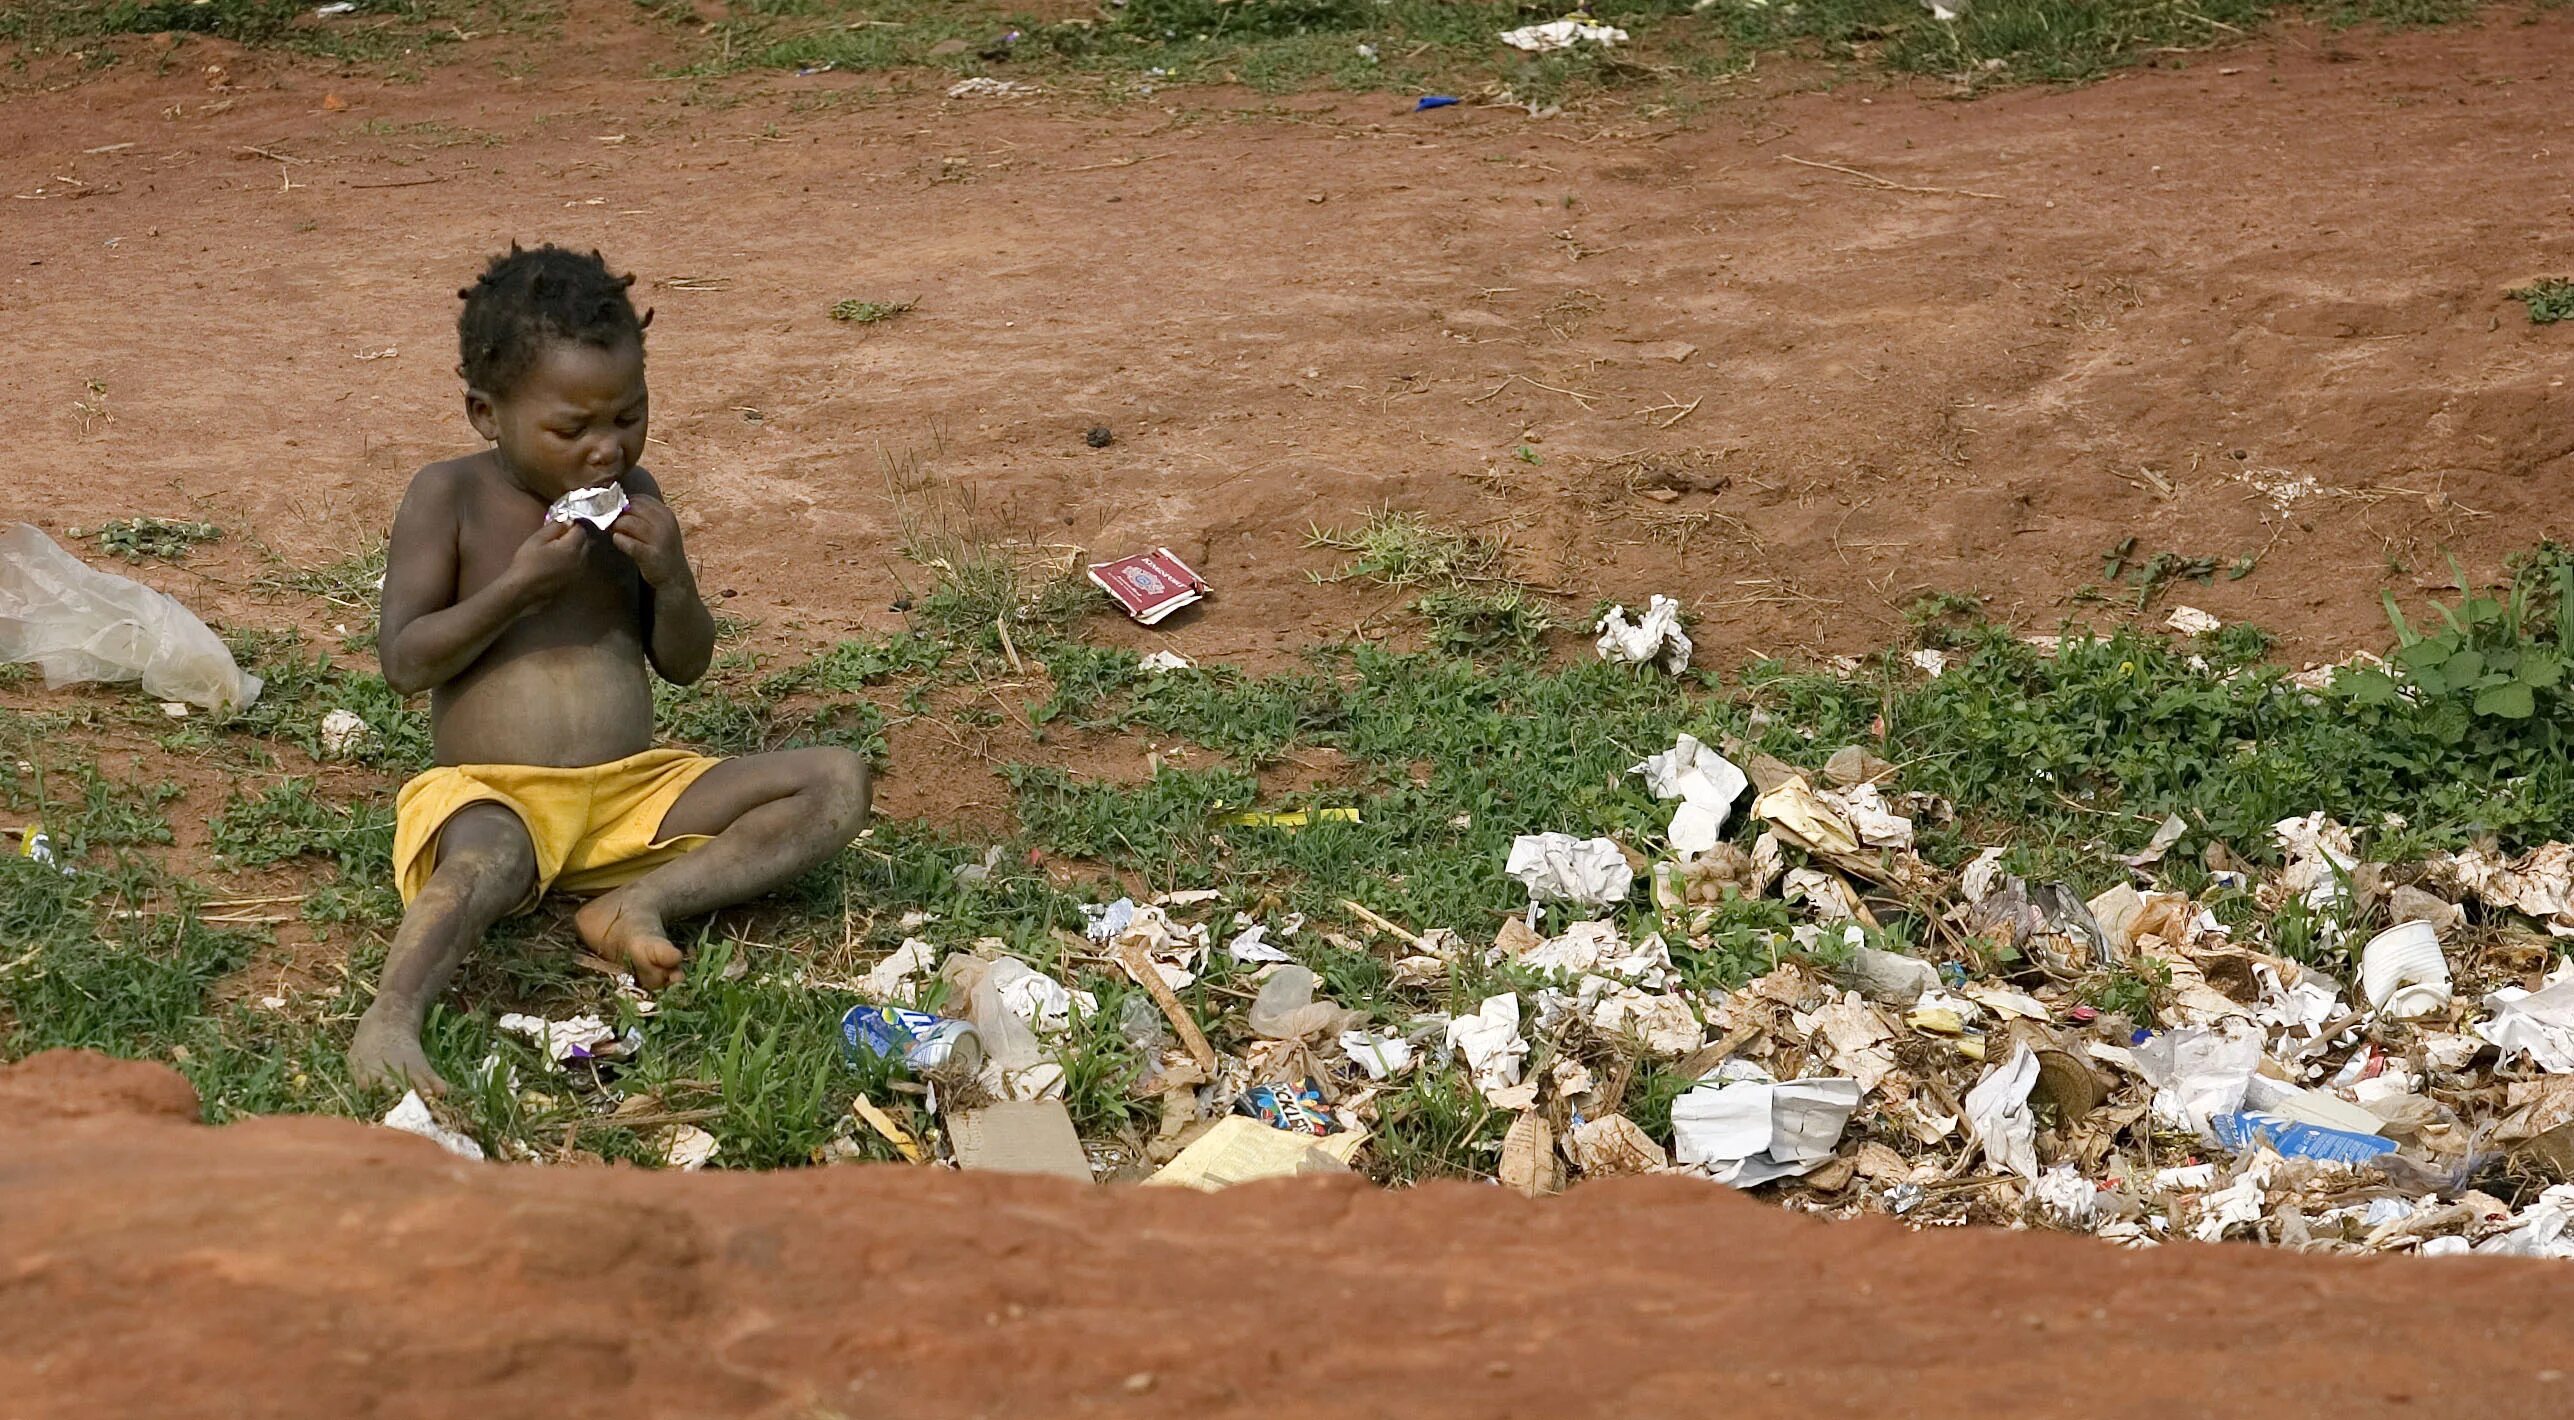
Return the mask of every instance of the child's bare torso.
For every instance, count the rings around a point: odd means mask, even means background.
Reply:
[[[633,562],[602,532],[584,527],[583,571],[568,587],[506,628],[469,667],[432,691],[431,711],[436,760],[442,765],[493,764],[576,766],[610,762],[648,749],[653,740],[653,695],[645,648],[647,592]],[[472,595],[503,575],[519,548],[543,523],[546,505],[504,479],[486,454],[441,467],[453,470],[456,584],[450,605]]]

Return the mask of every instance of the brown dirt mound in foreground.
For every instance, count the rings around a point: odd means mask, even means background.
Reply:
[[[1215,1197],[871,1166],[766,1175],[685,1175],[464,1164],[409,1136],[337,1120],[274,1117],[217,1130],[198,1127],[185,1086],[163,1068],[63,1051],[0,1071],[0,1411],[10,1416],[1038,1416],[2081,1416],[2458,1414],[2561,1417],[2574,1402],[2561,1348],[2574,1336],[2574,1270],[2506,1260],[2313,1259],[2195,1244],[2127,1254],[2081,1239],[1818,1223],[1681,1179],[1594,1184],[1544,1204],[1457,1184],[1385,1193],[1343,1180],[1260,1185]]]

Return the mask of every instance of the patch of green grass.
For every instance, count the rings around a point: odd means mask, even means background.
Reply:
[[[61,863],[84,866],[97,851],[169,844],[174,837],[164,809],[182,793],[177,783],[155,780],[130,780],[109,776],[89,757],[64,751],[51,737],[66,727],[53,718],[0,714],[0,808],[42,827]]]
[[[345,877],[383,879],[389,872],[394,827],[393,804],[381,799],[342,805],[322,798],[310,778],[288,778],[260,794],[235,789],[211,824],[210,848],[221,858],[239,867],[259,868],[306,856],[331,861]]]
[[[163,34],[202,35],[244,45],[270,47],[338,59],[381,62],[433,54],[472,33],[550,34],[560,24],[561,0],[361,0],[357,13],[321,17],[310,0],[14,0],[0,10],[0,46],[42,53],[70,53],[97,49],[125,37]],[[113,50],[90,57],[112,58]]]
[[[1311,921],[1271,939],[1320,976],[1326,997],[1429,1043],[1415,1072],[1385,1087],[1367,1168],[1386,1182],[1488,1174],[1508,1116],[1490,1109],[1436,1043],[1436,1016],[1536,982],[1473,952],[1526,897],[1500,870],[1513,836],[1545,830],[1604,836],[1657,855],[1670,814],[1626,769],[1685,730],[1712,744],[1734,734],[1807,771],[1847,744],[1897,764],[1896,786],[1952,800],[1957,821],[1921,820],[1924,855],[1951,868],[1988,843],[2008,846],[2010,868],[2100,890],[2168,812],[2191,829],[2165,866],[2169,885],[2205,888],[2196,851],[2213,841],[2256,863],[2276,862],[2270,823],[2320,809],[2355,827],[2367,857],[2392,862],[2489,834],[2512,846],[2574,835],[2574,785],[2550,663],[2574,633],[2574,556],[2547,546],[2518,561],[2511,587],[2396,619],[2393,668],[2306,691],[2266,663],[2261,635],[2071,637],[2044,653],[1954,601],[1931,609],[1950,654],[1945,674],[1926,679],[1891,652],[1845,677],[1776,662],[1672,678],[1596,663],[1334,648],[1293,673],[1259,678],[1220,668],[1145,674],[1130,651],[1085,647],[1039,625],[1022,652],[1053,684],[1032,722],[1151,737],[1184,764],[1129,783],[1028,764],[1007,773],[1020,822],[997,846],[915,823],[889,823],[768,902],[697,928],[687,975],[649,1018],[571,961],[559,913],[512,920],[473,956],[427,1034],[466,1121],[490,1145],[657,1162],[665,1114],[701,1119],[732,1168],[798,1165],[842,1141],[880,1158],[885,1146],[849,1129],[848,1101],[861,1090],[917,1131],[935,1127],[902,1067],[843,1060],[837,1026],[851,980],[904,938],[1012,953],[1099,1000],[1054,1046],[1084,1136],[1126,1148],[1153,1132],[1144,1050],[1120,1028],[1136,992],[1067,938],[1081,905],[1133,891],[1218,887],[1223,898],[1183,915],[1228,936],[1232,912]],[[10,859],[0,870],[0,1052],[89,1043],[181,1064],[219,1117],[253,1109],[376,1113],[390,1101],[352,1091],[337,1060],[363,991],[267,1010],[216,1002],[254,947],[188,912],[205,895],[148,864],[163,790],[121,784],[67,746],[68,718],[0,714],[0,802],[78,843],[78,877]],[[669,702],[675,728],[726,749],[874,733],[879,700],[953,688],[1000,653],[925,630],[778,666],[731,647],[707,687]],[[211,847],[243,867],[307,863],[306,919],[349,935],[353,979],[367,981],[392,910],[385,866],[391,807],[381,795],[335,802],[320,779],[288,775],[244,783],[214,819]],[[1795,954],[1827,968],[1841,944],[1799,951],[1786,903],[1733,900],[1667,922],[1641,891],[1616,914],[1631,939],[1661,930],[1689,990],[1729,988]],[[496,1021],[522,1008],[555,1018],[589,1010],[643,1037],[631,1062],[559,1071]],[[2233,890],[2210,895],[2220,921],[2263,928],[2276,951],[2347,974],[2355,933]],[[207,746],[285,739],[315,706],[357,683],[284,641],[260,648],[286,688],[278,720],[230,722]],[[1180,997],[1220,1048],[1240,1050],[1252,973],[1217,952]],[[1454,929],[1469,945],[1441,982],[1397,987],[1393,960],[1412,948],[1356,922],[1350,901],[1414,928]],[[1482,554],[1416,531],[1361,549],[1386,577],[1455,578]],[[1639,1065],[1620,1107],[1663,1137],[1678,1071]],[[2170,982],[2133,970],[2085,982],[2087,1000],[2137,1014]],[[1243,809],[1356,808],[1360,821],[1246,826]],[[1334,762],[1326,788],[1262,793],[1263,770]],[[1870,942],[1894,951],[1931,937],[1923,919],[1886,909]],[[1538,1039],[1532,1072],[1562,1051],[1603,1063],[1578,1031]],[[2531,689],[2531,705],[2492,700],[2493,676]]]
[[[1457,530],[1439,527],[1416,514],[1386,510],[1372,515],[1358,527],[1347,529],[1315,527],[1308,532],[1307,545],[1353,554],[1335,579],[1362,578],[1395,588],[1443,587],[1495,575],[1505,551],[1499,544]]]
[[[870,325],[889,321],[912,310],[917,302],[913,300],[887,302],[853,299],[846,299],[835,304],[829,312],[833,320],[849,324]]]
[[[1631,43],[1531,55],[1501,45],[1500,33],[1554,16],[1513,0],[1137,0],[1048,24],[1000,3],[930,3],[926,0],[745,0],[703,34],[693,73],[718,73],[740,68],[914,70],[1104,84],[1133,93],[1171,82],[1237,82],[1271,93],[1325,85],[1346,90],[1489,95],[1505,102],[1540,105],[1614,88],[1656,84],[1683,103],[1688,85],[1781,53],[1951,79],[1969,86],[2087,80],[2118,67],[2233,42],[2280,10],[2273,0],[2211,0],[2191,7],[2137,0],[1980,0],[1955,21],[1940,21],[1913,0],[1597,0],[1597,18],[1630,32]],[[2458,21],[2475,13],[2472,0],[2343,0],[2314,12],[2331,24],[2421,25]]]
[[[1307,545],[1352,553],[1352,558],[1331,580],[1364,579],[1390,588],[1422,590],[1409,607],[1426,621],[1432,648],[1451,655],[1505,654],[1534,655],[1542,649],[1545,633],[1563,624],[1533,588],[1502,571],[1507,549],[1502,544],[1461,531],[1439,527],[1415,514],[1387,510],[1350,529],[1312,528]]]
[[[2574,278],[2546,278],[2533,282],[2530,286],[2507,292],[2509,298],[2523,301],[2532,324],[2551,324],[2574,317]]]
[[[373,666],[353,670],[343,666],[293,632],[279,633],[236,633],[228,639],[238,661],[265,681],[260,698],[249,706],[190,720],[171,740],[172,747],[211,748],[236,735],[294,747],[310,758],[326,758],[321,725],[333,710],[347,710],[366,723],[366,734],[336,757],[409,775],[425,770],[433,760],[433,749],[425,704],[393,692]]]

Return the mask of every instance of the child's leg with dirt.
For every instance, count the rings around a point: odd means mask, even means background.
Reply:
[[[347,1056],[352,1076],[360,1086],[407,1085],[434,1092],[447,1087],[428,1062],[420,1038],[426,1014],[470,949],[493,923],[526,899],[536,880],[536,864],[531,838],[515,813],[496,803],[476,803],[457,812],[440,831],[434,873],[407,910],[389,951],[375,999],[361,1018]]]
[[[657,834],[660,839],[707,834],[712,840],[641,878],[583,905],[574,919],[579,936],[600,956],[627,964],[641,986],[656,989],[676,978],[682,956],[669,935],[668,923],[750,900],[783,886],[846,847],[867,823],[872,775],[864,759],[843,749],[815,748],[730,759],[700,776],[668,811]]]

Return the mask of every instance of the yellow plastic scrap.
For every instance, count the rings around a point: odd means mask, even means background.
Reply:
[[[1943,1006],[1917,1008],[1906,1015],[1906,1023],[1919,1030],[1949,1036],[1961,1036],[1965,1033],[1966,1023],[1961,1013],[1953,1007]]]
[[[1817,795],[1800,775],[1757,797],[1752,810],[1789,844],[1817,854],[1857,856],[1864,851],[1854,828],[1837,809]]]
[[[915,1164],[927,1161],[926,1151],[914,1136],[889,1114],[876,1105],[863,1093],[852,1098],[851,1110],[856,1116],[895,1147],[906,1161]]]
[[[1244,812],[1229,816],[1222,822],[1232,826],[1285,828],[1292,830],[1306,827],[1313,823],[1343,823],[1356,824],[1362,822],[1359,810],[1354,807],[1331,807],[1314,810],[1301,810],[1278,812]]]

